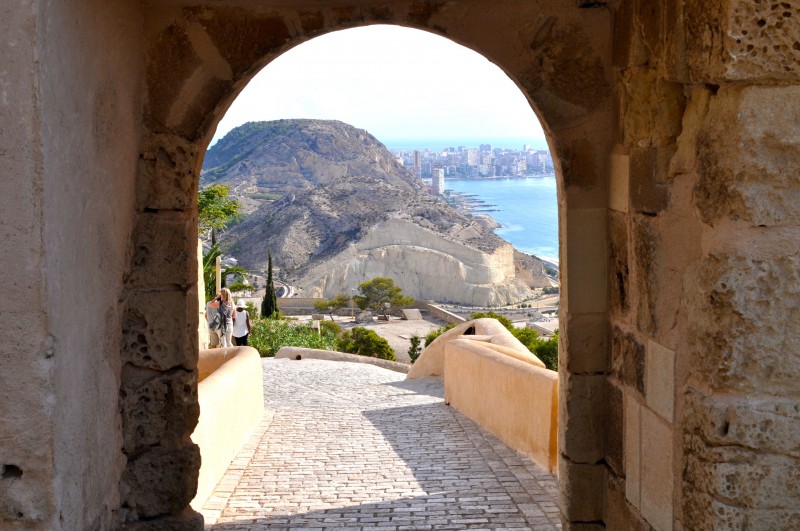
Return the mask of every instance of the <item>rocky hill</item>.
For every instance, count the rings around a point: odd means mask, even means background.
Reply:
[[[530,288],[549,285],[538,260],[514,251],[512,246],[494,234],[491,218],[467,216],[429,193],[423,182],[415,178],[401,166],[379,141],[367,132],[337,121],[305,120],[248,123],[230,132],[207,152],[201,175],[202,184],[216,182],[228,185],[244,206],[246,218],[221,236],[223,248],[249,270],[264,271],[270,251],[279,277],[295,286],[303,296],[331,296],[355,288],[360,282],[379,276],[392,277],[408,296],[476,305],[499,304],[529,298]]]

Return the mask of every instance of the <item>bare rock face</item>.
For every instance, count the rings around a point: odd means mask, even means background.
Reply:
[[[297,283],[307,287],[305,296],[330,297],[340,293],[346,293],[365,279],[380,277],[392,277],[405,294],[414,298],[456,302],[478,306],[504,304],[532,296],[531,289],[514,275],[514,251],[510,244],[502,245],[492,253],[483,252],[444,237],[431,230],[422,228],[406,220],[393,218],[375,226],[361,239],[331,259],[312,267]]]
[[[247,217],[222,236],[223,247],[251,271],[266,270],[268,252],[272,254],[274,265],[282,279],[291,283],[307,296],[330,296],[348,292],[362,282],[378,276],[392,278],[408,296],[474,305],[501,304],[520,301],[532,296],[531,288],[550,285],[540,260],[514,251],[512,246],[493,233],[493,221],[484,216],[468,216],[428,192],[423,183],[408,173],[380,143],[368,133],[340,122],[315,120],[284,120],[247,124],[231,132],[208,151],[202,176],[204,182],[226,183],[246,207]]]

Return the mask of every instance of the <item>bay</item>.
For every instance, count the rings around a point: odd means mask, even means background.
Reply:
[[[552,175],[518,178],[467,179],[445,179],[445,189],[462,194],[474,196],[485,203],[472,211],[476,214],[486,213],[502,226],[495,230],[496,234],[512,244],[519,251],[558,262],[558,220],[556,176]]]

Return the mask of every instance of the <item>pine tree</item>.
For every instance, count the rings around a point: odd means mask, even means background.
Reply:
[[[266,318],[271,318],[278,312],[277,299],[273,282],[273,274],[271,253],[268,253],[268,270],[266,291],[261,308],[261,315]]]

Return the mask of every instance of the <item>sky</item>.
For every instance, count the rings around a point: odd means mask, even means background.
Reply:
[[[292,118],[336,119],[368,131],[390,148],[419,148],[490,143],[497,147],[522,147],[500,145],[503,140],[529,143],[535,148],[546,149],[544,134],[535,115],[520,90],[499,68],[479,54],[447,39],[422,31],[394,26],[378,25],[339,31],[319,37],[295,47],[274,60],[255,76],[237,98],[218,125],[212,144],[232,129],[246,122]]]

